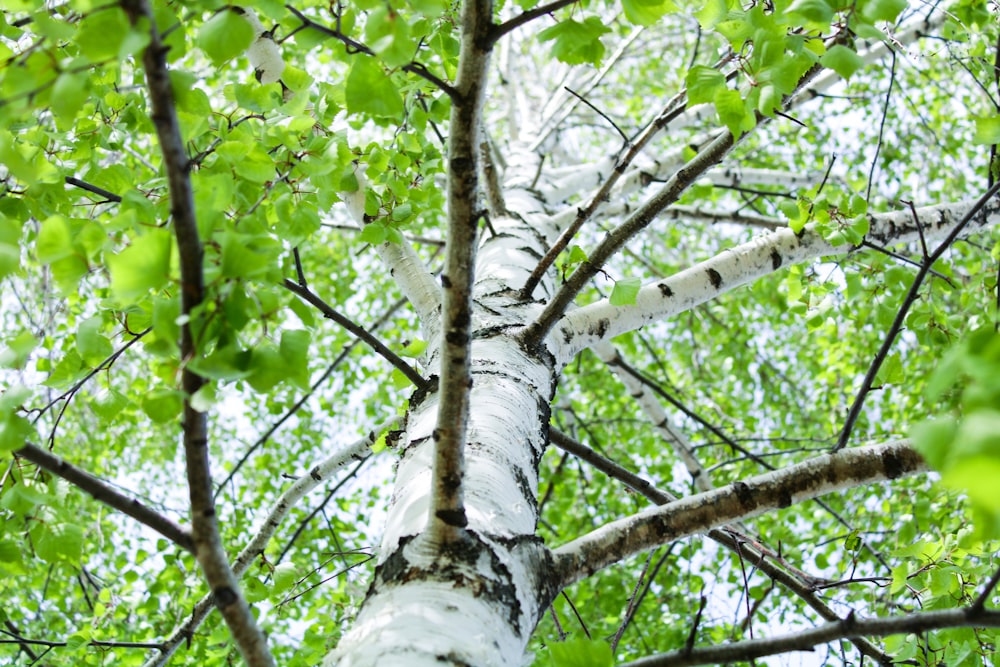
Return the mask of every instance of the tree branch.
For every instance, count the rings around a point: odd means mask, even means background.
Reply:
[[[902,477],[926,470],[926,464],[906,440],[890,443],[847,449],[835,454],[824,455],[799,464],[753,477],[710,492],[698,494],[609,523],[554,550],[554,572],[560,587],[565,587],[623,559],[673,540],[746,519],[835,491]]]
[[[755,639],[727,644],[670,652],[622,664],[620,667],[682,667],[750,661],[761,657],[793,651],[812,651],[815,646],[843,639],[871,636],[886,636],[900,634],[921,633],[933,630],[961,627],[1000,627],[1000,611],[964,609],[919,612],[882,618],[862,619],[852,614],[844,619],[793,633],[770,638]]]
[[[554,0],[554,1],[524,12],[513,18],[499,25],[494,26],[489,35],[489,40],[491,44],[495,43],[506,34],[518,28],[539,17],[544,16],[564,7],[574,4],[579,0]]]
[[[122,0],[122,5],[133,25],[143,21],[149,22],[150,43],[143,52],[143,62],[152,108],[151,117],[156,128],[170,191],[171,215],[178,247],[181,278],[181,312],[188,319],[181,325],[181,359],[185,365],[181,374],[181,383],[185,396],[183,414],[183,437],[192,520],[192,535],[197,559],[212,591],[213,597],[243,657],[251,667],[270,667],[275,663],[230,567],[218,529],[208,451],[208,431],[207,416],[193,407],[190,400],[205,383],[205,379],[191,370],[186,364],[199,353],[190,327],[204,296],[203,251],[196,220],[189,161],[181,134],[166,59],[167,48],[162,42],[148,0]]]
[[[732,526],[708,530],[706,536],[739,556],[801,599],[823,619],[829,621],[840,621],[840,616],[816,593],[823,581],[796,568],[782,558],[779,554]],[[648,481],[598,453],[591,448],[550,427],[549,435],[553,444],[586,462],[613,479],[617,479],[655,504],[661,506],[677,501],[676,497],[657,488]],[[886,653],[866,639],[859,637],[851,640],[858,650],[879,664],[886,664],[890,659]]]
[[[325,318],[332,320],[353,334],[370,347],[404,375],[417,387],[426,388],[429,384],[415,369],[364,328],[343,315],[310,290],[307,286],[285,278],[283,284],[285,288],[294,293],[318,309]]]
[[[974,203],[941,243],[931,254],[925,257],[880,347],[868,369],[849,411],[837,443],[832,450],[836,451],[846,446],[869,391],[898,334],[902,329],[905,318],[916,299],[920,288],[934,264],[963,232],[968,224],[1000,191],[999,181]],[[925,237],[922,232],[919,216],[914,210],[917,230],[923,243]]]
[[[809,225],[798,235],[786,228],[739,245],[665,279],[648,284],[640,289],[634,304],[614,307],[605,299],[566,313],[548,340],[551,349],[563,364],[599,340],[604,340],[686,311],[724,293],[788,266],[826,255],[845,254],[855,249],[849,245],[833,247]],[[976,202],[966,201],[916,209],[916,217],[907,210],[869,216],[870,229],[866,238],[880,245],[891,245],[917,241],[921,231],[927,239],[946,236],[963,223],[960,235],[969,234],[984,227],[1000,224],[1000,198],[994,197],[967,223],[961,222]]]
[[[343,43],[352,52],[358,52],[372,57],[376,56],[375,52],[365,45],[352,39],[337,29],[332,29],[313,20],[291,5],[286,3],[285,7],[297,17],[305,27],[316,30]],[[456,89],[451,85],[430,72],[423,64],[414,61],[400,67],[402,70],[416,75],[431,83],[454,100],[457,94]]]
[[[444,290],[440,362],[440,398],[436,426],[432,436],[435,444],[430,521],[432,540],[445,542],[459,539],[467,522],[463,498],[464,455],[471,383],[470,360],[472,313],[472,292],[478,224],[481,213],[475,208],[478,198],[478,143],[489,53],[488,31],[492,25],[492,2],[488,0],[465,0],[461,10],[461,45],[455,95],[452,102],[448,148],[448,228],[445,265],[441,280]]]
[[[87,493],[100,502],[129,516],[157,532],[185,550],[194,553],[195,549],[190,532],[162,514],[113,488],[111,485],[88,472],[37,446],[29,443],[13,453],[18,457],[26,459],[43,469],[67,481]]]
[[[386,242],[376,245],[375,249],[384,265],[393,277],[403,294],[414,308],[423,330],[425,337],[429,339],[436,332],[441,305],[441,291],[436,281],[410,244],[404,241],[400,243]],[[351,217],[358,229],[363,229],[369,221],[364,214],[365,194],[368,184],[360,165],[356,165],[354,171],[358,184],[358,189],[353,192],[338,192],[338,196],[345,202]]]

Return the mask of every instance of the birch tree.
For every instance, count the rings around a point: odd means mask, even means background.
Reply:
[[[998,636],[996,539],[1000,536],[1000,363],[995,228],[1000,220],[1000,46],[995,3],[973,0],[930,4],[892,0],[723,0],[315,2],[11,1],[0,2],[0,270],[3,316],[0,507],[0,661],[26,665],[397,665],[995,664]]]

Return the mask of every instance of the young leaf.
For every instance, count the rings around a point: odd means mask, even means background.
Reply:
[[[389,75],[384,71],[377,61],[369,57],[360,56],[354,59],[346,81],[345,98],[349,114],[367,114],[376,118],[401,119],[404,110],[402,96]]]
[[[202,25],[195,39],[195,43],[210,59],[214,65],[218,66],[243,53],[248,49],[257,36],[249,23],[235,12],[227,9],[218,13]]]
[[[539,33],[539,40],[544,41],[553,41],[552,53],[560,61],[569,64],[580,64],[585,63],[600,64],[606,49],[601,41],[601,36],[611,31],[598,17],[589,17],[582,22],[571,19],[561,21]]]
[[[704,103],[712,102],[719,91],[725,89],[725,76],[715,68],[699,65],[691,68],[686,75],[685,83],[687,88],[688,106]]]
[[[623,9],[627,20],[636,25],[648,26],[656,22],[667,13],[676,9],[676,7],[671,0],[622,0]]]
[[[161,228],[154,228],[134,240],[129,246],[116,255],[106,258],[110,270],[112,291],[117,298],[126,301],[145,294],[149,289],[156,289],[168,283],[171,247],[171,237],[168,230]]]
[[[973,138],[972,143],[979,145],[991,145],[1000,144],[1000,114],[992,116],[974,118],[975,126],[975,134]]]
[[[615,306],[630,305],[635,303],[638,292],[641,286],[641,282],[639,278],[627,278],[616,281],[609,299],[611,305]]]
[[[864,60],[855,51],[844,45],[838,44],[831,47],[824,55],[820,57],[820,63],[826,67],[832,69],[845,79],[849,79],[857,70],[864,66]]]

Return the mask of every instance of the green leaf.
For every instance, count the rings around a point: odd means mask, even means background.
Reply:
[[[23,368],[31,353],[39,343],[38,339],[29,331],[23,331],[15,337],[7,341],[7,345],[4,349],[0,350],[0,367],[11,368]]]
[[[848,47],[840,44],[831,47],[819,60],[822,65],[835,71],[843,78],[848,79],[858,70],[864,66],[864,60],[855,51]]]
[[[729,130],[734,138],[738,138],[745,132],[753,128],[755,124],[755,117],[752,112],[748,112],[746,103],[738,91],[726,89],[720,89],[713,99],[719,119]]]
[[[706,31],[713,29],[716,25],[726,17],[729,8],[727,4],[726,0],[706,0],[702,5],[700,9],[694,13],[695,18],[697,19],[702,29]]]
[[[402,96],[391,78],[373,58],[361,56],[354,59],[346,81],[345,98],[349,114],[365,114],[378,118],[401,119],[404,111]]]
[[[570,638],[565,641],[553,643],[548,646],[553,667],[612,667],[614,660],[610,645],[605,641],[582,638]]]
[[[686,75],[685,83],[687,88],[688,106],[704,103],[712,102],[719,91],[725,89],[726,81],[725,76],[715,68],[699,65],[691,68]]]
[[[360,240],[365,243],[376,245],[383,243],[387,240],[388,232],[385,224],[378,222],[373,222],[366,225],[361,231],[360,236]]]
[[[308,356],[309,358],[310,332],[298,328],[297,330],[287,330],[282,333],[279,352],[286,365],[286,377],[303,389],[309,389]]]
[[[973,144],[982,145],[993,145],[1000,144],[1000,114],[987,117],[975,117],[975,134],[972,141]]]
[[[56,80],[52,87],[51,108],[54,114],[64,122],[69,122],[75,119],[88,97],[88,76],[86,72],[80,73],[63,72]]]
[[[61,215],[56,215],[48,218],[43,222],[39,230],[35,250],[38,260],[45,263],[50,263],[73,254],[72,231],[69,221]]]
[[[912,427],[911,432],[914,446],[921,454],[931,468],[940,471],[946,466],[950,452],[957,430],[957,423],[951,418],[939,418],[918,423]]]
[[[210,59],[214,65],[218,66],[245,52],[256,38],[253,29],[246,20],[233,11],[227,9],[221,11],[201,26],[195,39],[195,43]]]
[[[81,51],[91,62],[98,63],[118,58],[120,50],[131,31],[131,27],[123,10],[119,6],[112,5],[105,9],[96,11],[87,15],[81,20],[75,41]]]
[[[815,24],[827,27],[831,24],[834,14],[833,8],[824,0],[794,0],[786,11],[790,14],[795,14]]]
[[[129,406],[130,402],[126,396],[120,392],[115,390],[105,390],[100,393],[89,401],[88,405],[99,418],[106,423],[110,423],[114,418],[118,416]]]
[[[676,10],[676,7],[671,0],[622,0],[622,4],[626,19],[630,22],[636,25],[649,26],[656,22],[664,15],[669,12]]]
[[[300,577],[298,570],[294,563],[288,562],[284,562],[275,566],[272,575],[272,585],[274,593],[282,593],[292,588],[297,582]]]
[[[616,306],[631,305],[635,303],[638,292],[641,286],[641,282],[639,278],[627,278],[616,281],[609,299],[611,305]]]
[[[82,553],[83,541],[83,528],[75,524],[53,522],[49,521],[44,523],[39,531],[33,535],[36,554],[43,560],[51,563],[61,561],[78,564]]]
[[[564,20],[543,30],[538,37],[540,41],[552,41],[552,53],[560,61],[569,64],[580,64],[584,63],[599,64],[603,58],[605,51],[604,45],[601,41],[601,36],[611,31],[598,17],[589,17],[582,22],[571,19]]]
[[[420,339],[416,339],[407,342],[400,354],[402,357],[418,357],[423,354],[427,347],[427,341]]]
[[[365,40],[367,44],[389,67],[394,68],[405,65],[412,61],[417,49],[417,44],[411,35],[410,27],[405,17],[386,4],[369,12],[365,25]]]
[[[172,243],[169,231],[161,228],[155,228],[134,239],[130,245],[118,254],[107,258],[107,262],[110,270],[112,291],[119,300],[128,301],[166,284],[169,279],[170,258]]]
[[[97,365],[103,361],[112,354],[113,350],[111,343],[100,331],[102,322],[100,316],[96,316],[83,321],[78,328],[76,338],[77,349],[86,364]]]
[[[183,408],[184,395],[181,391],[165,388],[158,388],[143,396],[141,406],[144,413],[155,423],[166,423],[176,420],[180,415]]]
[[[858,5],[858,9],[863,18],[872,23],[879,21],[894,22],[902,11],[906,9],[907,5],[907,0],[862,0]]]

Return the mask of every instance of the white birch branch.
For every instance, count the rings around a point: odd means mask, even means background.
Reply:
[[[551,348],[564,365],[580,351],[599,342],[686,311],[724,293],[788,266],[828,255],[843,255],[855,249],[849,245],[834,247],[822,238],[810,224],[798,235],[786,228],[753,239],[665,279],[653,282],[640,289],[634,305],[612,306],[607,298],[567,313],[548,336]],[[919,240],[918,223],[926,240],[943,237],[956,227],[975,203],[971,200],[916,209],[916,221],[911,210],[869,216],[870,228],[866,240],[885,247]],[[963,230],[963,235],[969,235],[980,229],[1000,223],[1000,196],[988,202]]]
[[[684,464],[696,488],[704,492],[714,489],[709,475],[695,455],[687,438],[675,429],[660,403],[635,376],[625,371],[620,364],[621,356],[618,350],[609,342],[601,341],[591,349],[605,363],[628,390],[650,420],[656,432],[668,443]]]
[[[926,470],[926,464],[906,440],[848,449],[814,458],[802,463],[733,483],[722,488],[692,496],[609,523],[554,550],[554,572],[561,588],[570,585],[624,559],[674,540],[747,519],[833,492],[906,476]]]
[[[405,238],[402,243],[385,242],[375,245],[375,250],[401,290],[414,309],[423,328],[424,338],[430,338],[439,326],[441,295],[440,289],[433,276]],[[358,183],[358,189],[353,192],[339,192],[338,196],[344,200],[353,222],[361,229],[367,224],[365,218],[365,193],[368,186],[360,165],[355,168],[355,173]]]

